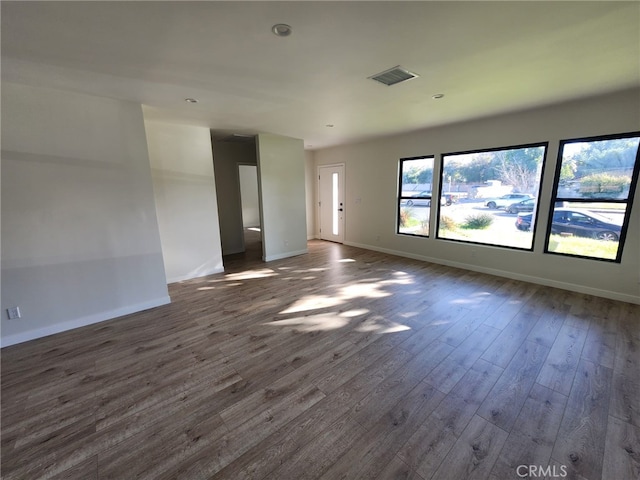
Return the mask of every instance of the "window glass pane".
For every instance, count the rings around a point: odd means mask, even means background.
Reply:
[[[338,178],[338,173],[333,172],[332,177],[332,210],[333,214],[332,219],[332,235],[339,235],[339,216],[338,195],[339,191]]]
[[[623,138],[594,141],[570,142],[563,145],[562,156],[557,195],[558,198],[591,199],[613,199],[626,200],[629,194],[638,146],[640,138]]]
[[[553,212],[548,247],[549,252],[559,253],[612,260],[617,258],[620,237],[627,207],[626,203],[563,202],[562,207],[556,206]]]
[[[546,252],[620,262],[630,215],[631,203],[636,186],[639,167],[637,163],[640,133],[633,133],[587,138],[560,142],[559,160],[556,173],[556,188],[552,198],[553,212],[548,228]]]
[[[429,229],[430,211],[433,177],[433,156],[415,159],[404,159],[400,161],[399,209],[397,233],[423,236],[429,236]]]
[[[538,202],[537,198],[546,150],[546,143],[513,148],[457,154],[443,154],[442,193],[446,205],[440,209],[438,238],[531,250],[533,246],[533,230]]]

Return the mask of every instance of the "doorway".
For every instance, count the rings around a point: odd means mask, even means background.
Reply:
[[[344,217],[345,213],[344,204],[344,173],[345,169],[344,164],[337,165],[321,166],[318,169],[319,186],[318,191],[318,198],[320,238],[322,239],[340,243],[344,243]]]
[[[243,164],[238,164],[238,177],[239,181],[243,231],[244,243],[244,256],[262,258],[262,237],[261,228],[257,165]]]

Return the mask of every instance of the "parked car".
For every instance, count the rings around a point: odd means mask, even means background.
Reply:
[[[509,213],[516,214],[522,212],[531,212],[535,209],[536,202],[534,198],[531,198],[512,204],[505,209]]]
[[[487,199],[484,205],[492,209],[506,208],[514,203],[533,198],[533,195],[529,194],[515,193],[504,195],[498,198]]]
[[[406,206],[430,206],[431,202],[431,198],[418,198],[420,197],[431,196],[431,191],[423,191],[416,194],[413,198],[406,200]],[[447,201],[444,197],[441,197],[440,202],[441,205],[446,205]]]
[[[562,208],[558,208],[554,210],[551,229],[551,234],[569,234],[582,237],[594,238],[599,240],[618,241],[621,233],[622,223],[604,216],[597,213],[586,210],[575,210]],[[532,213],[519,215],[516,220],[516,227],[520,230],[526,231],[531,229],[531,223]]]

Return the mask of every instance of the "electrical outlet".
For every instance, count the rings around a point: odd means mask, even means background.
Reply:
[[[19,307],[9,307],[11,308],[7,308],[7,312],[9,320],[10,319],[16,319],[21,318],[21,313]]]

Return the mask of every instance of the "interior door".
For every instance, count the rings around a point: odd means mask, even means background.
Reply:
[[[318,170],[319,172],[319,215],[320,239],[343,243],[344,241],[344,216],[345,212],[344,203],[344,165],[331,165],[329,166],[320,166]]]

